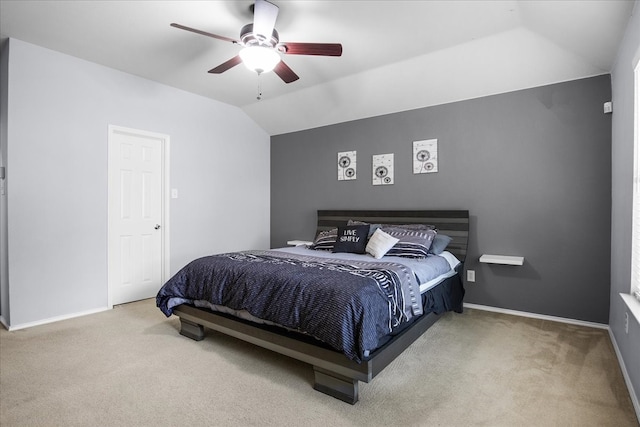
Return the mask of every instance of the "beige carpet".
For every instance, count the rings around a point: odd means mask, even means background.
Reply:
[[[197,343],[178,334],[178,319],[166,319],[150,300],[120,306],[111,311],[14,332],[0,330],[0,426],[237,426],[638,426],[637,422],[607,331],[467,309],[464,314],[447,314],[369,384],[360,383],[360,401],[353,407],[312,389],[313,374],[310,366],[208,330],[206,340]]]

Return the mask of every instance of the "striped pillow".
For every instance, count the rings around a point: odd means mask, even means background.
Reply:
[[[434,229],[426,229],[418,230],[393,227],[383,227],[382,231],[400,240],[387,252],[386,256],[395,256],[411,258],[423,258],[429,256],[429,250],[437,233]]]
[[[387,224],[375,223],[369,224],[369,223],[357,220],[349,219],[346,225],[357,225],[370,224],[370,231],[369,235],[372,236],[376,229],[381,228],[399,228],[409,230],[427,230],[431,229],[437,231],[437,229],[434,225],[428,224],[417,223],[409,224]]]
[[[320,232],[316,237],[313,243],[309,248],[316,250],[326,250],[333,251],[334,247],[336,243],[338,230],[336,227],[332,229]]]

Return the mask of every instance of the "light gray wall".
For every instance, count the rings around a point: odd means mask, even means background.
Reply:
[[[6,194],[0,193],[0,318],[3,324],[8,324],[10,320],[8,285],[8,259],[7,236],[7,201]],[[8,39],[0,43],[0,167],[6,166],[7,150],[7,138],[8,86],[8,64],[9,50]],[[5,181],[0,180],[0,186],[8,184],[5,178]]]
[[[10,311],[13,326],[107,307],[107,139],[109,124],[167,134],[171,137],[170,187],[179,189],[179,198],[170,200],[171,244],[170,266],[173,273],[197,256],[245,248],[267,248],[269,244],[269,136],[237,108],[20,41],[11,38],[9,56],[8,150],[10,162],[10,188],[8,194],[8,244]]]
[[[628,25],[624,39],[619,49],[615,65],[612,71],[612,98],[613,102],[612,141],[612,212],[611,235],[611,287],[609,324],[623,360],[636,395],[636,404],[640,391],[640,324],[630,317],[628,335],[624,329],[624,313],[629,311],[618,294],[630,292],[631,275],[632,194],[634,131],[634,68],[640,60],[640,7],[636,1],[634,12]],[[637,117],[640,113],[635,111]]]
[[[603,103],[611,99],[609,75],[591,78],[350,122],[272,137],[271,180],[271,246],[283,246],[288,239],[313,239],[317,209],[469,209],[471,217],[470,243],[467,267],[476,270],[476,284],[466,284],[466,302],[607,324],[609,315],[611,162],[611,116],[603,114]],[[412,141],[438,138],[439,173],[412,175]],[[395,153],[395,184],[390,186],[371,186],[372,154]],[[358,180],[337,182],[337,152],[357,149]],[[478,258],[483,253],[525,256],[525,265],[520,267],[478,264]]]

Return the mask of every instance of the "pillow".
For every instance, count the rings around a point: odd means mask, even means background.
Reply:
[[[338,227],[336,242],[333,249],[334,253],[340,252],[364,254],[367,243],[369,230],[369,225],[348,225]]]
[[[434,239],[429,249],[429,253],[437,255],[441,254],[452,240],[452,237],[442,234],[437,234]]]
[[[320,232],[316,237],[313,244],[308,248],[316,250],[333,250],[334,246],[336,242],[337,234],[337,228],[332,229]]]
[[[370,224],[362,221],[349,219],[347,223],[347,225],[368,225],[369,227],[368,237],[370,238],[372,236],[376,229],[380,228],[382,226],[379,224]]]
[[[399,239],[392,236],[377,228],[369,240],[366,246],[366,252],[373,256],[374,258],[379,259],[383,257],[395,244],[399,242]]]
[[[392,227],[388,228],[384,227],[381,229],[390,235],[399,239],[399,242],[394,245],[387,253],[388,256],[395,256],[411,258],[423,258],[428,256],[431,245],[437,233],[434,229],[414,230],[410,230]]]
[[[384,225],[384,227],[399,228],[409,230],[434,230],[438,231],[434,225],[426,224],[421,224],[417,223],[415,224],[401,224],[403,225],[390,224]]]
[[[377,229],[382,227],[387,228],[399,228],[409,230],[426,230],[430,229],[438,231],[434,225],[417,223],[413,224],[378,224],[371,224],[362,221],[349,219],[346,225],[355,225],[370,224],[370,229],[369,236],[371,237],[375,231]]]

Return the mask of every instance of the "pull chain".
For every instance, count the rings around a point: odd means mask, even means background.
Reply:
[[[258,93],[257,100],[261,100],[262,98],[261,80],[261,73],[258,73]]]

